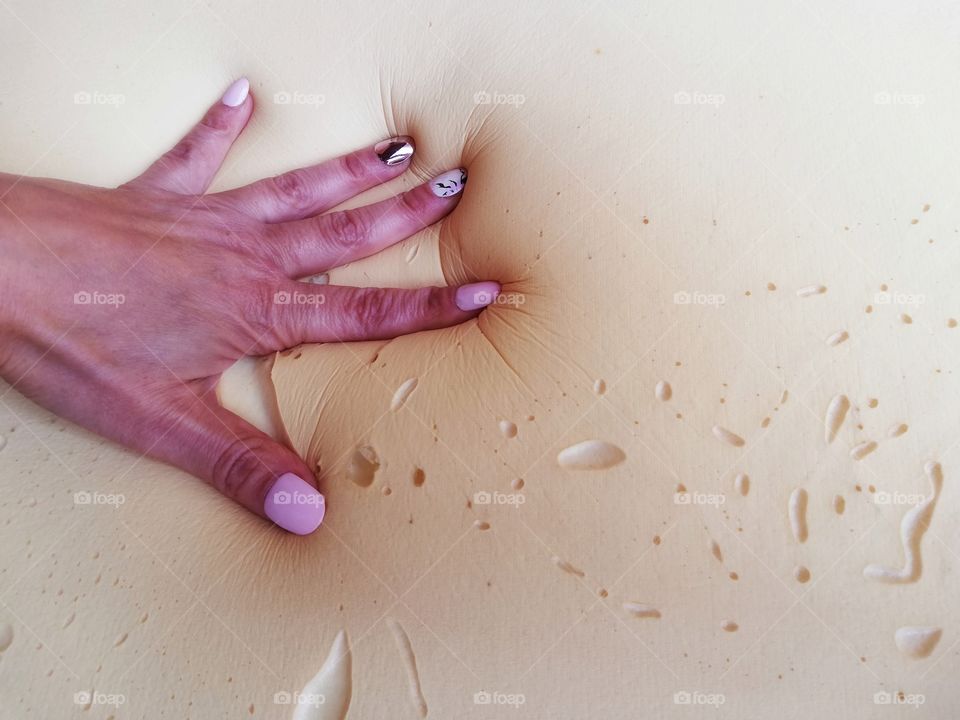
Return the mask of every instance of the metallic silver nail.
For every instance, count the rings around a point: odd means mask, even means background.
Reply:
[[[414,153],[414,144],[413,139],[407,136],[398,136],[398,137],[387,139],[375,145],[374,149],[379,159],[388,166],[394,166],[402,163],[409,159]]]

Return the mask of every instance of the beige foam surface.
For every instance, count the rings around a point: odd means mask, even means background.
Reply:
[[[784,717],[950,717],[960,702],[958,691],[958,399],[960,215],[956,205],[958,14],[947,2],[907,10],[892,2],[856,9],[829,3],[592,3],[344,4],[173,2],[141,8],[103,2],[51,9],[42,3],[4,2],[1,51],[11,71],[0,78],[3,169],[111,185],[131,177],[177,138],[235,75],[250,75],[257,109],[218,182],[220,189],[338,154],[399,131],[417,136],[412,172],[355,203],[387,195],[462,162],[471,172],[464,198],[451,218],[380,255],[330,272],[331,283],[410,286],[500,279],[505,300],[463,326],[384,342],[302,347],[238,367],[220,387],[223,402],[294,446],[318,471],[329,509],[322,529],[310,538],[289,537],[181,473],[125,452],[51,416],[5,387],[0,403],[0,539],[0,717],[293,717],[295,699],[330,693],[331,702],[299,705],[297,717],[382,717]],[[905,583],[864,575],[868,565],[900,570],[916,548],[922,563]],[[848,398],[848,411],[832,427],[827,408],[838,394]],[[76,92],[102,100],[77,105]]]

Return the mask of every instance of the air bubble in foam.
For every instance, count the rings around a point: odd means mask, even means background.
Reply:
[[[352,657],[346,632],[342,629],[336,636],[326,659],[319,671],[304,687],[301,693],[301,698],[323,698],[323,702],[309,702],[297,703],[292,720],[346,720],[352,694]]]
[[[577,568],[567,561],[555,556],[551,560],[558,568],[567,573],[580,577],[584,577],[585,573],[581,570]]]
[[[895,633],[894,639],[896,646],[900,652],[912,658],[921,659],[929,656],[941,638],[942,632],[941,628],[935,627],[916,627],[908,626],[899,628]]]
[[[349,478],[357,485],[363,487],[369,487],[373,482],[375,474],[380,466],[379,459],[375,450],[369,446],[356,448],[351,458],[347,473]]]
[[[829,445],[835,438],[837,433],[845,418],[850,406],[849,400],[844,394],[840,394],[833,397],[830,402],[827,409],[824,422],[825,434],[825,440]]]
[[[668,401],[672,396],[672,387],[668,382],[661,380],[656,384],[655,391],[655,397],[661,401]]]
[[[722,551],[719,545],[715,540],[711,539],[708,544],[709,549],[711,553],[715,558],[719,562],[723,563],[723,558]]]
[[[877,443],[871,440],[860,443],[850,450],[850,456],[851,458],[858,461],[862,459],[874,451],[877,447]]]
[[[407,676],[409,693],[415,709],[421,718],[427,717],[427,704],[423,695],[416,659],[409,637],[399,622],[391,618],[387,622],[393,634],[404,665]]]
[[[648,604],[633,602],[627,602],[623,604],[623,609],[635,617],[641,618],[658,619],[661,617],[660,611],[654,607]]]
[[[403,406],[411,394],[417,386],[418,382],[418,378],[410,378],[400,385],[393,395],[390,407],[391,411],[397,411]]]
[[[892,438],[898,437],[906,433],[908,429],[908,425],[904,423],[901,423],[891,427],[888,431],[888,436]]]
[[[736,447],[740,447],[744,445],[745,441],[743,438],[729,430],[721,426],[715,425],[712,429],[714,436],[721,441]]]
[[[922,572],[921,540],[931,520],[936,503],[942,489],[943,479],[942,470],[938,462],[928,461],[925,465],[924,469],[932,488],[931,494],[921,503],[910,510],[903,516],[900,526],[900,537],[905,559],[904,566],[898,569],[876,564],[869,565],[862,570],[865,577],[883,582],[895,584],[914,582],[919,579]]]
[[[806,541],[808,534],[806,516],[808,498],[807,491],[802,488],[797,488],[791,493],[788,504],[788,511],[790,524],[793,535],[797,542],[802,543]]]
[[[620,448],[610,443],[599,440],[587,440],[566,448],[557,455],[557,462],[561,467],[574,470],[595,470],[606,469],[617,465],[624,461],[626,456]]]
[[[509,439],[517,436],[518,430],[517,425],[511,421],[507,420],[501,420],[499,423],[499,428],[501,433],[504,437]]]
[[[824,285],[809,285],[797,290],[796,294],[800,297],[807,297],[825,293],[827,289]]]
[[[750,481],[749,476],[743,473],[739,473],[735,478],[734,483],[735,488],[742,496],[746,496],[749,492],[750,486]]]
[[[840,330],[830,335],[826,340],[826,344],[829,346],[835,346],[841,344],[849,338],[849,333],[845,330]]]

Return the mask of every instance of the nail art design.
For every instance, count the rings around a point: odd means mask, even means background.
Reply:
[[[402,163],[409,159],[413,154],[415,149],[413,139],[407,136],[398,136],[378,143],[374,148],[375,152],[380,160],[388,166],[394,166]]]
[[[436,197],[449,197],[457,194],[461,192],[467,180],[467,174],[466,169],[460,169],[452,170],[442,174],[433,179],[430,184],[431,190]]]

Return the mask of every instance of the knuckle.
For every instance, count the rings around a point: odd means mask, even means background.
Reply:
[[[348,248],[365,244],[369,237],[370,231],[368,222],[364,219],[358,211],[338,211],[325,216],[325,221],[329,229],[329,235],[327,239],[338,245]]]
[[[390,299],[390,295],[382,290],[375,288],[361,288],[356,290],[350,304],[357,327],[362,336],[376,334],[387,322],[393,315],[395,311],[394,303]]]
[[[347,178],[354,181],[365,181],[369,175],[368,166],[357,153],[351,153],[340,158],[339,165],[340,172]]]
[[[289,289],[265,286],[248,299],[249,307],[245,323],[249,330],[250,336],[248,340],[254,342],[258,348],[267,348],[266,353],[281,347],[289,347],[293,342],[289,329],[297,325],[298,321],[295,315],[301,308],[291,304],[292,293]]]
[[[232,121],[228,114],[220,111],[222,109],[218,107],[204,115],[199,124],[199,128],[204,132],[216,135],[220,135],[228,133],[232,127]]]
[[[309,211],[312,201],[312,195],[307,179],[302,171],[295,170],[273,177],[268,181],[273,192],[277,198],[284,206],[297,211]]]
[[[421,296],[420,301],[421,312],[425,318],[437,318],[441,317],[445,314],[448,307],[448,293],[444,288],[438,287],[431,287],[420,290]]]
[[[186,163],[192,160],[197,154],[199,150],[196,138],[189,136],[179,141],[176,145],[167,152],[165,156],[169,161]]]
[[[429,200],[421,193],[413,191],[409,191],[399,195],[399,211],[407,221],[421,229],[428,224],[425,220],[428,216],[429,212]]]
[[[258,456],[267,449],[267,443],[261,438],[253,437],[239,438],[233,439],[217,453],[211,476],[212,484],[220,491],[229,497],[241,497],[246,487],[259,481],[268,471]]]

